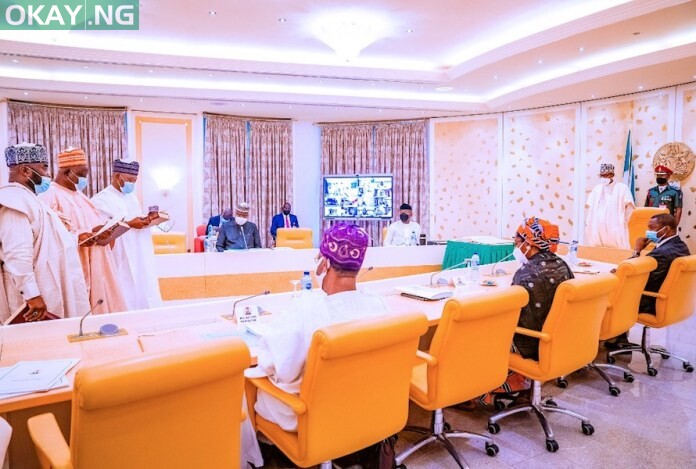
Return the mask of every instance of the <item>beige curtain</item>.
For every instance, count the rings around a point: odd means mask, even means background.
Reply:
[[[323,124],[321,128],[322,174],[326,176],[331,175],[351,175],[371,173],[375,172],[373,165],[374,142],[374,125],[369,123],[361,123],[359,124]],[[381,244],[381,230],[383,226],[387,226],[387,222],[377,221],[366,221],[362,220],[354,222],[364,229],[372,239],[375,246]],[[333,223],[322,218],[322,229],[327,228]],[[319,210],[324,209],[320,200]]]
[[[207,223],[209,217],[219,215],[225,208],[233,208],[234,204],[246,200],[246,164],[245,160],[246,148],[247,122],[243,119],[235,117],[209,114],[204,114],[205,122],[205,136],[203,206],[203,223]]]
[[[427,121],[381,123],[375,125],[375,160],[374,164],[375,172],[394,174],[394,197],[395,215],[400,203],[409,203],[413,208],[414,218],[421,226],[423,233],[429,233],[429,179],[427,149]]]
[[[247,199],[251,206],[250,219],[257,223],[263,246],[272,246],[272,238],[269,233],[272,216],[279,212],[282,205],[285,201],[290,201],[293,191],[292,121],[255,121],[251,120],[249,125],[250,129],[249,162],[249,183],[247,191]]]
[[[110,184],[112,164],[115,159],[127,159],[126,109],[113,109],[64,106],[8,101],[8,144],[15,144],[24,142],[37,143],[45,146],[50,157],[50,168],[54,173],[57,169],[57,155],[64,149],[70,146],[83,149],[87,156],[90,169],[89,184],[84,193],[91,196]]]

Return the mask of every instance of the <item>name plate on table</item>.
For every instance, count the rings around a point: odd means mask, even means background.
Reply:
[[[235,316],[236,314],[238,324],[254,324],[258,323],[259,318],[261,309],[258,305],[251,304],[251,305],[242,306],[238,306],[235,311]]]

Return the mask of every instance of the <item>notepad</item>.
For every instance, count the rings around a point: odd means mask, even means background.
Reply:
[[[396,287],[397,292],[398,291],[404,296],[425,301],[436,301],[452,297],[454,293],[450,290],[446,290],[420,285],[412,285],[414,286]]]
[[[79,359],[62,359],[58,360],[34,361],[23,361],[19,362],[10,368],[0,379],[0,395],[39,392],[44,392],[53,388],[65,375],[69,370],[79,362]]]

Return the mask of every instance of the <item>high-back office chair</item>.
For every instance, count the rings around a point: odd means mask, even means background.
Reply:
[[[552,306],[540,332],[518,327],[515,332],[540,339],[539,346],[539,360],[526,359],[515,353],[510,354],[509,368],[533,380],[531,403],[514,406],[489,418],[488,430],[495,435],[500,429],[498,421],[510,415],[526,411],[533,411],[537,416],[546,435],[546,449],[553,453],[559,448],[544,411],[559,412],[582,420],[581,428],[584,434],[590,435],[595,431],[588,418],[567,409],[559,407],[550,398],[543,404],[541,397],[541,383],[568,374],[585,366],[595,359],[601,323],[608,304],[610,295],[616,288],[618,281],[613,274],[601,274],[593,277],[567,280],[558,286]]]
[[[296,249],[308,249],[313,247],[312,240],[313,233],[311,229],[307,228],[277,228],[276,247],[288,247]]]
[[[204,252],[205,248],[204,246],[204,242],[206,235],[206,225],[202,224],[197,226],[195,231],[194,246],[194,253]]]
[[[382,236],[380,245],[384,245],[385,241],[386,241],[387,233],[389,225],[382,227],[382,232],[381,234]]]
[[[167,254],[186,253],[186,234],[182,232],[163,232],[161,233],[153,232],[152,237],[155,254]]]
[[[247,399],[256,429],[264,434],[299,467],[307,467],[321,463],[323,468],[331,468],[330,461],[369,446],[400,431],[406,423],[408,415],[408,390],[419,338],[427,329],[427,320],[424,314],[415,313],[362,320],[329,326],[314,333],[308,354],[299,396],[282,391],[265,378],[247,380]],[[253,412],[257,388],[263,390],[293,409],[298,417],[297,432],[287,432]]]
[[[215,345],[196,346],[162,354],[144,354],[101,365],[80,369],[76,374],[73,392],[70,443],[68,448],[53,414],[42,414],[28,419],[28,425],[42,468],[66,469],[75,467],[109,469],[189,468],[193,467],[220,468],[240,467],[240,426],[242,419],[243,372],[250,364],[249,350],[242,340],[229,338],[216,340]]]
[[[688,372],[693,372],[694,368],[686,359],[675,355],[662,348],[651,347],[648,341],[647,332],[649,328],[662,328],[688,319],[694,312],[696,304],[696,254],[675,259],[672,263],[668,273],[658,293],[644,291],[642,294],[656,298],[656,315],[639,312],[637,322],[643,325],[643,330],[641,344],[622,348],[608,353],[607,361],[613,363],[615,355],[640,351],[645,357],[647,365],[647,373],[651,376],[657,376],[657,369],[653,368],[651,354],[660,354],[664,360],[672,357],[683,362],[683,369]]]
[[[497,454],[498,448],[490,437],[469,432],[448,430],[444,419],[443,408],[472,399],[500,386],[507,378],[510,347],[521,309],[528,301],[528,295],[525,289],[518,285],[495,294],[469,300],[465,297],[452,299],[445,304],[441,319],[434,334],[429,353],[418,352],[422,362],[414,368],[411,380],[410,399],[421,407],[433,412],[432,428],[409,427],[405,429],[425,435],[412,446],[397,456],[397,464],[401,463],[417,450],[434,441],[441,442],[461,467],[468,467],[449,438],[472,438],[484,441],[487,453],[491,456]]]
[[[652,216],[663,213],[669,213],[668,208],[648,207],[637,207],[632,212],[628,222],[629,240],[629,245],[632,250],[638,237],[644,237],[648,222]]]

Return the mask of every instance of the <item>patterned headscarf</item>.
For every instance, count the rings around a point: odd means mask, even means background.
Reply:
[[[545,220],[534,217],[531,217],[524,220],[523,224],[519,226],[516,233],[526,241],[543,251],[550,251],[555,253],[559,242],[559,227]]]
[[[322,241],[319,249],[321,254],[330,261],[332,265],[344,270],[357,271],[361,268],[369,241],[369,237],[365,231],[356,225],[343,223],[339,223],[332,226],[324,232]]]
[[[58,156],[58,167],[62,168],[78,166],[87,166],[87,160],[83,149],[69,148],[62,151]]]
[[[20,144],[7,146],[5,150],[6,164],[9,167],[25,164],[43,163],[48,164],[48,156],[45,147],[39,144],[25,143]]]

